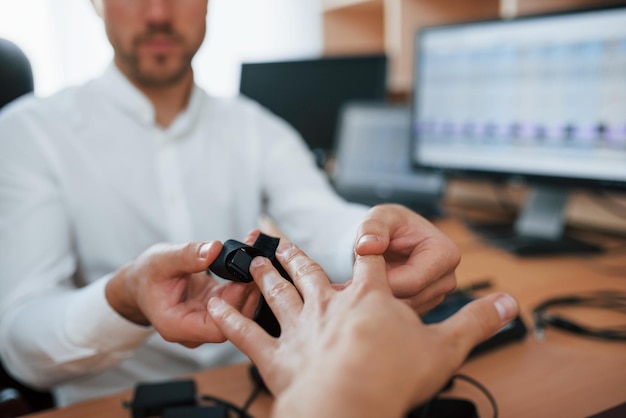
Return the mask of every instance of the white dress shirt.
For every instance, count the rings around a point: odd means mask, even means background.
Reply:
[[[241,239],[258,224],[259,215],[266,212],[283,232],[323,266],[333,280],[346,280],[351,274],[354,237],[367,208],[346,203],[335,195],[296,131],[256,104],[242,98],[216,100],[195,86],[188,106],[166,130],[156,125],[153,105],[112,65],[100,78],[45,99],[24,98],[8,106],[0,115],[0,353],[6,367],[23,381],[40,388],[53,388],[61,405],[131,387],[138,381],[163,380],[244,358],[231,344],[207,344],[193,350],[162,340],[152,328],[138,326],[122,318],[108,304],[103,291],[110,274],[157,242]]]

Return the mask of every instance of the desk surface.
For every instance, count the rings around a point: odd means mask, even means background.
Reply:
[[[457,272],[459,285],[490,279],[493,285],[489,291],[507,291],[519,300],[524,321],[530,332],[526,339],[475,357],[467,361],[460,372],[481,382],[495,397],[501,416],[506,418],[525,417],[587,417],[626,401],[626,344],[622,342],[605,342],[571,335],[548,328],[543,341],[539,341],[533,336],[531,312],[536,305],[548,298],[559,295],[604,289],[626,290],[626,267],[623,256],[519,258],[483,244],[456,219],[437,221],[438,226],[454,240],[463,252],[463,258]],[[200,393],[220,397],[241,406],[253,389],[247,371],[247,365],[243,364],[204,371],[195,375]],[[41,418],[72,417],[130,417],[129,412],[123,408],[122,403],[131,399],[131,391],[34,415]],[[480,417],[492,417],[492,412],[488,400],[476,389],[465,382],[458,382],[449,395],[469,398],[478,405]],[[256,418],[268,417],[272,402],[271,396],[261,395],[252,405],[249,412]],[[586,311],[586,318],[596,318],[623,323],[623,318],[603,312]]]

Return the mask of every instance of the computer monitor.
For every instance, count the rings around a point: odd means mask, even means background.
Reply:
[[[338,133],[335,143],[334,162],[329,173],[331,181],[337,192],[347,200],[373,206],[384,203],[396,203],[404,205],[426,217],[433,218],[441,215],[439,203],[445,188],[445,179],[443,174],[416,170],[412,167],[409,157],[411,130],[411,114],[409,106],[372,102],[348,102],[340,111]]]
[[[383,54],[362,56],[330,57],[315,59],[242,64],[240,93],[258,102],[291,124],[302,136],[311,149],[316,153],[318,164],[322,166],[326,158],[333,148],[340,107],[349,101],[358,100],[373,100],[384,101],[386,93],[387,60]]]
[[[415,88],[413,100],[413,141],[412,160],[419,166],[443,170],[449,175],[483,175],[495,179],[521,179],[528,182],[531,192],[510,234],[504,233],[494,241],[513,251],[522,253],[576,251],[590,251],[595,248],[564,238],[564,210],[570,188],[586,187],[626,189],[626,6],[531,17],[426,28],[418,32],[416,42]]]

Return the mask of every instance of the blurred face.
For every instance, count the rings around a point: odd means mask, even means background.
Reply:
[[[191,60],[201,45],[206,31],[206,17],[208,0],[95,0],[94,3],[105,24],[106,32],[114,50],[116,64],[131,80],[137,84],[149,87],[169,86],[175,84],[191,73]]]

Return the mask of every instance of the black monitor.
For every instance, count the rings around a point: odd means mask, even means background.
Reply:
[[[417,165],[441,170],[450,175],[483,175],[495,180],[520,179],[528,182],[531,192],[511,231],[494,231],[493,241],[515,252],[524,253],[593,251],[597,248],[564,237],[564,210],[570,188],[586,187],[626,189],[626,6],[607,9],[578,11],[558,14],[426,28],[417,33],[416,48],[412,159]]]
[[[301,134],[309,146],[317,154],[318,162],[322,166],[326,156],[333,150],[339,110],[346,102],[357,100],[373,100],[384,101],[386,93],[386,77],[387,61],[385,55],[369,55],[365,56],[332,57],[302,60],[242,64],[240,93],[258,102],[289,123]]]

